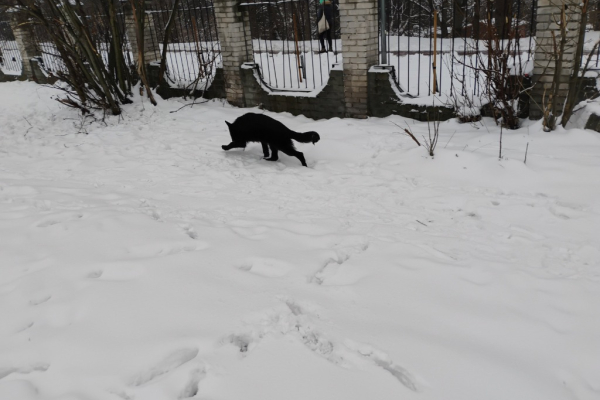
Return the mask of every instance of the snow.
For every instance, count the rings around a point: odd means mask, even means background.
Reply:
[[[158,108],[138,99],[120,116],[92,122],[49,98],[59,92],[27,82],[0,83],[0,399],[35,400],[308,399],[485,399],[596,400],[600,395],[600,179],[600,134],[580,129],[543,133],[539,121],[503,134],[503,159],[498,159],[499,130],[489,118],[476,126],[443,121],[436,156],[432,159],[395,125],[409,127],[420,140],[428,125],[399,117],[319,120],[268,113],[297,131],[317,130],[323,139],[315,145],[299,144],[310,168],[283,154],[278,162],[264,162],[260,145],[224,152],[219,146],[230,141],[225,124],[248,111],[213,101],[176,111],[184,100],[159,101]],[[527,165],[522,161],[528,143]]]

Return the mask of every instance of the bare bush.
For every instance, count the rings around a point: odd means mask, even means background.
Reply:
[[[438,142],[439,137],[439,133],[441,121],[439,115],[435,115],[436,111],[432,111],[434,112],[428,114],[428,121],[427,119],[428,127],[428,137],[423,136],[424,146],[427,151],[430,157],[434,157],[434,152]]]
[[[488,12],[486,24],[480,28],[486,29],[484,43],[484,51],[479,51],[475,48],[468,49],[475,54],[474,60],[467,64],[455,56],[455,62],[471,70],[476,85],[480,86],[481,96],[487,103],[491,115],[498,123],[509,129],[515,129],[519,128],[518,103],[519,95],[523,89],[521,78],[523,68],[516,30],[504,27],[501,34],[498,30],[498,26],[493,23],[491,13]],[[460,98],[460,101],[456,100],[458,94],[454,94],[455,102],[463,103],[472,108],[475,103],[474,99],[470,98],[466,94]],[[472,117],[466,119],[469,123],[477,119]],[[464,78],[461,82],[464,88],[467,83]],[[454,79],[462,80],[458,75]]]
[[[40,0],[15,0],[14,9],[24,16],[22,23],[35,27],[46,36],[44,39],[53,43],[64,66],[63,70],[57,72],[58,78],[69,85],[60,87],[66,92],[66,96],[59,99],[63,104],[80,109],[84,113],[92,109],[109,110],[114,116],[121,113],[121,105],[131,102],[129,98],[131,85],[134,78],[125,61],[122,50],[124,34],[120,31],[116,18],[113,1],[92,3],[81,0],[68,1]],[[107,15],[107,24],[111,28],[104,31],[98,29],[98,14]],[[111,43],[108,49],[99,48],[99,43]],[[103,60],[103,53],[107,53],[108,63]]]

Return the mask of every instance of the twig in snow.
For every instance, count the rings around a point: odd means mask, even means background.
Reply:
[[[30,128],[25,132],[24,137],[26,137],[26,136],[31,129],[33,128],[32,124],[28,121],[26,117],[23,116],[23,118],[30,126]]]
[[[403,128],[398,125],[392,121],[392,123],[398,127],[406,133],[416,142],[418,146],[421,146],[420,142],[419,142],[409,129],[408,125],[407,123],[407,128]]]
[[[449,143],[453,137],[456,132],[457,131],[455,131],[450,138],[444,147],[445,149],[446,147]]]
[[[526,164],[528,149],[529,143],[528,141],[526,148],[525,156],[524,160],[524,164]]]
[[[415,221],[425,226],[428,226],[422,222],[418,220]]]
[[[473,150],[472,152],[474,152],[490,144],[494,143],[495,142],[491,142],[487,143]]]
[[[207,102],[210,100],[206,100],[202,102],[196,102],[196,99],[194,99],[192,103],[189,103],[184,105],[176,110],[172,111],[169,112],[171,113],[175,113],[186,107],[190,106],[191,107],[196,104],[202,104]]]

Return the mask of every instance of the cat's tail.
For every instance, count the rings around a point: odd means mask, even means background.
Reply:
[[[298,142],[303,143],[313,143],[313,144],[319,141],[320,137],[318,133],[313,131],[309,131],[311,132],[300,133],[296,132],[292,132],[290,136],[292,139]]]

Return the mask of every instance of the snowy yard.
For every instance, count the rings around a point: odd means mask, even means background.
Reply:
[[[576,129],[543,134],[539,122],[503,135],[505,159],[498,161],[498,129],[489,118],[481,125],[460,125],[453,121],[444,122],[435,160],[392,123],[410,127],[420,139],[428,125],[397,117],[363,120],[335,119],[318,121],[270,113],[296,131],[318,131],[323,139],[315,146],[299,143],[310,168],[283,154],[276,163],[262,160],[261,145],[225,152],[219,147],[230,142],[225,122],[248,112],[215,101],[172,113],[184,100],[160,101],[158,108],[139,101],[125,108],[124,116],[86,125],[87,134],[79,133],[80,117],[49,98],[58,92],[28,82],[0,83],[0,400],[169,400],[189,398],[208,400],[401,400],[596,400],[600,398],[600,133]],[[522,163],[528,142],[527,164]]]

